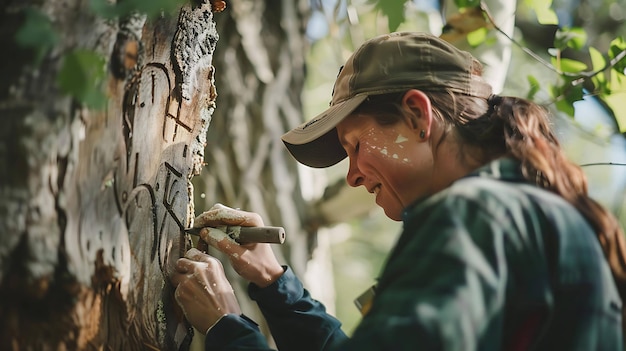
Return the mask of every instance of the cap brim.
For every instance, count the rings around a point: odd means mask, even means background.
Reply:
[[[291,130],[283,135],[282,139],[285,145],[294,158],[299,162],[310,167],[317,168],[323,168],[331,166],[343,160],[347,155],[340,142],[335,127],[339,123],[351,113],[367,98],[367,94],[361,94],[334,105],[309,121]]]

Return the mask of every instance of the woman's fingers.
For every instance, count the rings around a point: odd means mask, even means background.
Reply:
[[[212,208],[198,216],[194,221],[194,227],[204,227],[199,233],[201,240],[227,255],[232,266],[237,273],[245,279],[263,287],[270,284],[283,274],[284,270],[278,262],[269,244],[251,244],[241,245],[223,231],[215,227],[228,226],[263,226],[263,219],[256,213],[243,211],[225,206],[217,203]],[[200,260],[205,259],[196,252],[190,252],[188,257]]]
[[[182,308],[189,322],[197,328],[204,331],[219,320],[224,314],[231,313],[239,314],[241,311],[231,285],[225,276],[221,262],[212,256],[203,253],[196,249],[190,249],[183,258],[178,259],[176,263],[176,273],[169,277],[176,288],[174,296],[177,302]]]
[[[200,236],[202,240],[220,251],[232,257],[237,257],[241,255],[247,251],[247,249],[239,244],[226,233],[219,229],[215,228],[203,228],[200,232]]]
[[[177,273],[172,277],[173,282],[177,285],[187,276],[196,275],[209,275],[207,278],[209,279],[213,278],[210,275],[214,275],[214,272],[218,272],[217,276],[219,276],[219,272],[223,272],[223,268],[221,262],[215,258],[200,251],[194,248],[185,253],[185,258],[180,258],[176,261],[175,268]]]
[[[196,217],[194,220],[194,227],[212,227],[224,225],[241,226],[263,226],[263,222],[261,218],[257,213],[244,211],[228,207],[221,204],[215,204],[212,208]]]
[[[200,262],[204,262],[207,263],[212,261],[213,260],[217,260],[211,256],[195,248],[192,248],[185,253],[185,257],[189,260]]]

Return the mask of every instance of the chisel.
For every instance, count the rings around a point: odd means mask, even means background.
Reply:
[[[231,238],[240,244],[255,243],[268,243],[283,244],[285,240],[285,230],[281,227],[270,227],[272,226],[259,227],[226,226],[214,227],[224,232]],[[192,228],[185,229],[185,232],[192,235],[198,236],[202,227]]]

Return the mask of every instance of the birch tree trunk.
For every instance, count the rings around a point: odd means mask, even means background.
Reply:
[[[105,21],[89,12],[88,1],[75,0],[35,2],[5,1],[1,28],[4,52],[2,60],[0,156],[0,350],[175,350],[189,342],[191,331],[176,308],[167,276],[171,266],[189,245],[183,231],[193,216],[193,200],[190,180],[202,167],[206,131],[213,111],[216,94],[213,82],[212,56],[218,38],[213,20],[212,5],[205,0],[183,7],[177,15],[164,15],[153,20],[137,15],[118,20]],[[55,82],[63,59],[74,49],[86,49],[106,57],[108,77],[106,83],[108,102],[104,111],[90,110],[59,91]],[[33,66],[30,53],[14,44],[13,37],[23,24],[25,8],[36,8],[49,18],[60,39],[39,66]]]

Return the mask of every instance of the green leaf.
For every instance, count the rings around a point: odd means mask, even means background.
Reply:
[[[120,1],[113,3],[107,0],[88,0],[93,11],[102,17],[107,18],[123,17],[136,12],[146,14],[149,18],[154,18],[158,16],[162,13],[172,13],[180,7],[189,0],[130,0]]]
[[[106,102],[106,97],[102,90],[102,84],[106,76],[106,70],[105,59],[101,56],[92,51],[84,50],[76,50],[65,55],[61,68],[57,77],[57,83],[63,92],[70,95],[79,101],[92,108],[103,108]]]
[[[480,0],[454,0],[455,5],[460,9],[465,8],[477,7],[480,6]]]
[[[571,117],[573,117],[575,113],[575,110],[573,106],[566,101],[564,100],[559,100],[555,103],[556,109],[564,113]]]
[[[586,70],[588,66],[584,63],[579,61],[566,58],[561,58],[560,63],[562,64],[561,65],[560,69],[564,72],[575,73],[579,73]]]
[[[573,117],[575,112],[574,107],[574,103],[583,99],[583,89],[582,85],[572,86],[568,80],[564,86],[557,90],[561,93],[556,96],[556,108],[572,117]]]
[[[470,46],[475,47],[476,47],[484,43],[486,40],[488,32],[488,29],[484,27],[478,29],[467,34],[467,40]]]
[[[16,42],[23,47],[33,49],[35,52],[35,58],[34,63],[38,66],[51,48],[55,46],[58,41],[58,36],[50,20],[46,15],[35,9],[27,8],[25,11],[25,22],[18,30],[15,37]]]
[[[626,49],[626,42],[623,37],[618,37],[611,41],[610,46],[609,52],[609,56],[611,60],[618,56],[622,52]],[[626,57],[624,57],[616,63],[613,67],[616,71],[625,74],[626,66]]]
[[[537,19],[540,24],[545,25],[555,25],[559,23],[558,18],[555,12],[551,9],[541,9],[540,11],[536,11]]]
[[[606,64],[606,61],[604,57],[600,51],[593,47],[589,47],[589,52],[591,60],[592,68],[595,72],[604,68]]]
[[[619,129],[620,133],[626,133],[626,110],[623,106],[626,99],[626,76],[614,70],[611,70],[610,93],[602,97],[607,105],[612,111]]]
[[[388,21],[388,27],[390,32],[396,31],[399,26],[405,21],[405,16],[404,7],[407,0],[377,0],[376,3],[376,7],[383,15],[387,17]]]
[[[556,48],[563,49],[569,47],[578,50],[582,49],[585,45],[587,41],[587,34],[584,29],[576,27],[572,28],[566,28],[557,30],[555,34],[554,44]]]
[[[555,13],[551,8],[552,0],[525,0],[525,4],[535,12],[537,19],[540,24],[547,25],[553,25],[558,24],[558,18]]]
[[[540,89],[540,84],[538,80],[533,76],[530,75],[526,77],[529,84],[530,88],[528,93],[527,94],[526,98],[529,100],[533,100],[535,95]]]
[[[589,47],[589,52],[591,60],[592,68],[594,72],[602,70],[606,65],[606,61],[603,55],[598,50],[593,47]],[[602,72],[595,74],[591,79],[595,88],[599,93],[605,92],[608,88],[605,74]]]
[[[578,61],[566,58],[562,58],[559,60],[553,57],[552,59],[552,63],[560,72],[575,73],[579,73],[584,71],[587,69],[587,65],[585,63]]]

